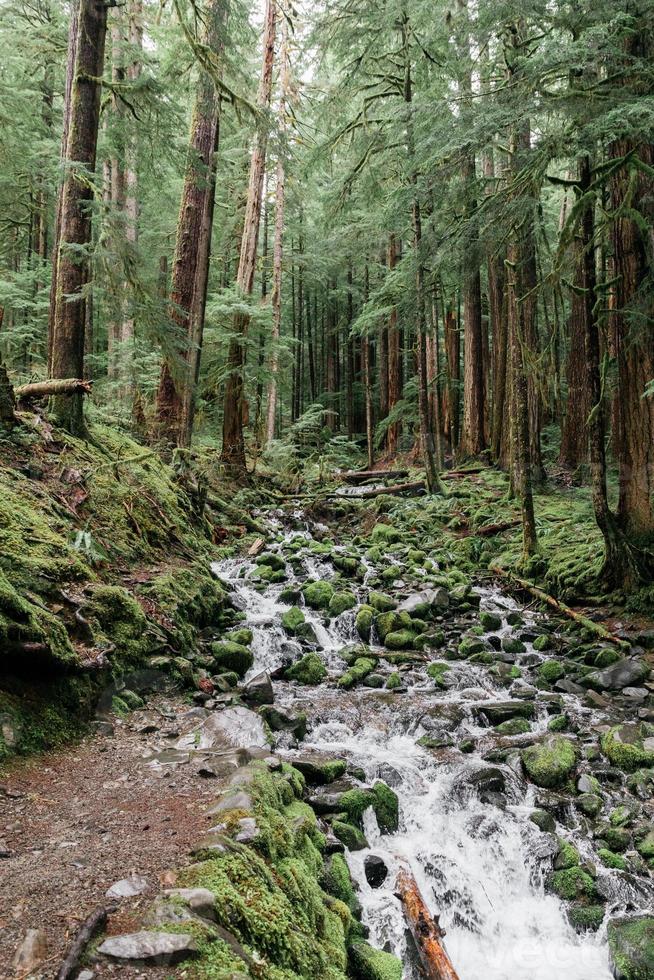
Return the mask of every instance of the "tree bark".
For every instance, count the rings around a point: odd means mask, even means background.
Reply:
[[[390,316],[387,335],[388,339],[388,399],[387,414],[390,414],[402,397],[402,384],[400,338],[400,332],[398,328],[398,309],[394,306]],[[386,435],[386,443],[389,454],[396,455],[398,451],[401,426],[398,421],[388,427]],[[387,265],[388,271],[392,272],[396,267],[400,252],[396,236],[392,234],[389,239]]]
[[[171,350],[164,355],[157,394],[157,430],[162,441],[170,447],[177,445],[187,447],[191,444],[197,382],[204,324],[215,194],[216,162],[219,134],[220,97],[210,73],[201,68],[192,117],[185,175],[181,198],[171,279],[171,304],[170,317],[176,331]],[[228,12],[228,0],[213,0],[208,12],[203,42],[218,55],[222,49],[222,36]]]
[[[399,873],[396,885],[397,896],[402,903],[407,923],[416,945],[426,980],[458,980],[458,976],[445,949],[442,941],[445,934],[439,924],[438,916],[432,916],[425,903],[415,879],[408,869],[402,869]]]
[[[52,337],[52,378],[82,377],[84,365],[84,329],[85,323],[83,291],[87,281],[88,263],[85,253],[91,240],[91,217],[92,183],[87,178],[95,169],[107,21],[107,6],[97,0],[80,0],[78,18],[75,69],[70,94],[70,128],[66,148],[66,174],[61,193],[61,224],[56,276],[54,313],[50,326]],[[74,434],[84,434],[82,395],[78,394],[69,398],[55,397],[52,401],[51,410],[57,422]]]
[[[223,429],[222,461],[240,475],[247,473],[243,427],[244,413],[244,386],[243,371],[245,360],[244,343],[250,319],[242,313],[235,313],[228,359],[229,373],[225,387]],[[259,127],[251,160],[248,192],[237,279],[237,287],[246,296],[250,296],[253,290],[261,210],[265,163],[268,139],[267,121],[263,120]],[[257,99],[258,108],[264,112],[270,107],[272,89],[277,9],[275,0],[266,0],[262,68]]]
[[[281,315],[283,244],[286,174],[286,122],[288,101],[290,97],[289,30],[290,7],[286,1],[282,0],[281,13],[282,20],[280,62],[280,99],[278,121],[280,142],[276,176],[275,225],[273,252],[272,322],[271,349],[269,366],[270,374],[267,401],[266,445],[274,439],[277,404],[277,389],[279,365],[279,345],[281,329]],[[296,392],[298,379],[296,378],[295,387]],[[296,407],[294,403],[293,408],[294,416]]]

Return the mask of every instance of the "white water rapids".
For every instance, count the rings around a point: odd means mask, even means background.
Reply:
[[[275,684],[276,702],[283,707],[307,711],[311,731],[298,750],[302,755],[313,750],[344,759],[364,770],[368,784],[382,777],[399,796],[400,828],[396,834],[381,836],[371,810],[365,816],[365,829],[370,848],[346,855],[363,909],[363,921],[375,946],[394,952],[405,964],[405,980],[417,978],[408,953],[404,919],[393,886],[400,865],[409,865],[432,913],[438,915],[447,933],[445,944],[461,980],[612,980],[604,929],[578,934],[569,924],[563,903],[543,889],[544,873],[551,868],[551,836],[541,833],[529,819],[535,791],[508,764],[500,766],[506,778],[506,806],[483,802],[466,787],[465,774],[486,765],[479,754],[450,753],[439,759],[416,742],[425,731],[419,722],[427,696],[433,706],[437,698],[461,709],[465,719],[458,735],[479,737],[489,733],[470,714],[474,696],[507,700],[507,688],[496,687],[485,668],[454,662],[450,667],[458,682],[446,691],[436,693],[423,674],[414,687],[389,705],[388,693],[361,689],[348,692],[327,687],[300,689],[286,683]],[[254,566],[241,558],[218,563],[214,572],[233,585],[237,602],[253,631],[256,665],[251,673],[274,669],[281,662],[281,647],[288,642],[279,619],[289,607],[278,600],[284,586],[271,586],[262,595],[246,577]],[[306,619],[315,628],[321,655],[332,675],[346,668],[337,651],[356,639],[351,611],[326,624],[321,615],[305,609]],[[390,871],[382,887],[371,889],[364,873],[365,857],[372,854],[382,858]],[[516,605],[499,593],[486,592],[482,605],[504,615]],[[331,566],[313,556],[305,557],[304,574],[328,578],[333,574]],[[588,851],[587,839],[557,826],[557,833],[575,842],[585,856]],[[548,717],[541,708],[534,728],[544,728]],[[619,911],[620,902],[606,905],[610,912]],[[415,702],[415,718],[406,722]],[[295,750],[286,752],[291,762]]]

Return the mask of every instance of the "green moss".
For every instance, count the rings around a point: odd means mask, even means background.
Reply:
[[[548,878],[548,885],[560,898],[570,901],[578,900],[589,902],[598,899],[594,881],[590,875],[580,867],[576,866],[568,869],[555,872]]]
[[[388,649],[398,651],[412,649],[415,647],[415,634],[409,630],[404,629],[387,633],[384,640],[385,645]]]
[[[538,674],[541,680],[549,684],[553,684],[565,675],[565,670],[559,661],[553,660],[549,660],[541,664],[538,669]]]
[[[444,676],[450,669],[450,665],[444,662],[434,661],[427,666],[426,672],[429,677],[434,680],[436,686],[445,689]]]
[[[310,582],[303,585],[302,590],[305,602],[311,608],[317,610],[327,610],[335,591],[333,586],[329,582],[320,581],[318,582]]]
[[[622,870],[627,870],[627,863],[623,857],[607,848],[600,848],[597,853],[599,858],[605,866],[613,869]]]
[[[601,743],[602,750],[612,764],[627,772],[633,772],[639,768],[650,767],[654,766],[654,751],[645,749],[643,742],[649,735],[649,729],[641,725],[618,725],[602,736]]]
[[[301,609],[297,607],[293,607],[282,615],[281,619],[282,625],[286,632],[293,636],[305,625],[306,621],[305,616]]]
[[[604,905],[585,905],[577,903],[573,903],[568,911],[568,917],[574,929],[580,932],[585,931],[591,931],[596,932],[602,925],[606,911]]]
[[[354,977],[358,980],[402,980],[403,970],[401,961],[391,954],[375,949],[365,942],[357,942],[350,947],[350,961]]]
[[[340,591],[333,594],[329,602],[328,608],[328,612],[331,617],[337,617],[347,610],[354,608],[357,603],[356,598],[352,592],[348,591]]]
[[[230,632],[225,636],[225,640],[244,646],[250,646],[253,641],[253,633],[251,629],[244,627]]]
[[[367,643],[370,641],[372,626],[374,615],[374,611],[372,607],[368,605],[364,605],[359,608],[356,616],[355,623],[356,629],[359,637]]]
[[[569,725],[569,720],[566,714],[560,714],[562,715],[557,715],[550,719],[547,726],[549,732],[558,733],[568,730]]]
[[[376,612],[381,613],[389,612],[395,609],[397,605],[397,601],[390,596],[380,592],[370,591],[368,598],[368,605],[373,608]]]
[[[241,679],[254,664],[254,655],[249,648],[238,643],[226,641],[211,644],[211,651],[216,669],[236,672]]]
[[[371,541],[375,544],[387,545],[402,542],[402,533],[390,525],[379,523],[374,527],[370,536]]]
[[[486,650],[486,645],[482,639],[468,636],[462,639],[458,647],[459,656],[464,659],[469,657],[474,654],[480,653]]]
[[[486,611],[482,611],[479,616],[481,627],[486,631],[496,631],[500,629],[502,625],[502,620],[500,615]]]
[[[635,918],[612,919],[608,925],[608,941],[614,975],[621,980],[650,980],[654,975],[654,917],[643,916]]]
[[[353,910],[357,909],[358,905],[348,865],[342,854],[337,853],[330,856],[321,877],[321,884],[325,891],[337,898]]]
[[[553,648],[553,641],[551,636],[547,634],[542,634],[537,636],[533,643],[534,650],[540,652],[544,652]]]
[[[349,689],[361,681],[374,670],[376,663],[374,659],[363,657],[357,659],[354,663],[337,681],[338,686],[345,689]]]
[[[318,654],[314,652],[310,652],[305,655],[285,672],[285,677],[290,680],[294,680],[301,684],[315,686],[320,684],[327,675],[327,669]]]
[[[386,689],[391,690],[396,690],[402,686],[402,680],[401,675],[397,672],[393,672],[388,678],[386,682]]]
[[[271,568],[273,572],[285,571],[286,566],[283,558],[279,555],[272,553],[264,553],[257,558],[256,561],[257,566],[262,566]]]
[[[555,867],[559,870],[565,870],[580,865],[580,856],[577,848],[562,838],[558,838],[559,849],[555,859]]]
[[[375,626],[380,638],[384,643],[388,634],[405,630],[412,631],[412,621],[408,613],[400,613],[389,611],[377,615],[375,621]]]
[[[526,733],[531,731],[531,725],[527,719],[519,718],[512,718],[505,721],[496,726],[496,731],[501,734],[507,736],[512,736]]]
[[[373,807],[381,833],[394,833],[398,830],[399,824],[399,808],[398,797],[388,785],[382,781],[378,781],[374,786],[372,791],[373,797]]]
[[[571,774],[576,764],[576,754],[574,746],[566,739],[558,735],[553,735],[546,738],[542,743],[526,748],[521,753],[523,765],[528,776],[536,785],[546,788],[555,788],[565,783]]]
[[[363,849],[368,847],[368,843],[363,833],[358,827],[353,824],[338,820],[334,820],[332,824],[332,829],[336,837],[350,850],[354,851]]]

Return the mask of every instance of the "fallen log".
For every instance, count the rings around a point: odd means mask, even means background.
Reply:
[[[484,466],[465,469],[444,471],[441,475],[441,479],[450,479],[463,478],[467,476],[479,474],[488,471],[490,467]]]
[[[425,903],[414,877],[408,869],[403,869],[399,872],[396,884],[396,894],[403,906],[405,917],[418,951],[425,976],[429,980],[460,980],[451,962],[442,942],[445,933],[439,925],[438,916],[432,917]]]
[[[105,927],[109,911],[113,911],[113,908],[99,907],[85,920],[77,933],[69,952],[56,975],[56,980],[69,980],[77,970],[86,948],[97,932]]]
[[[425,489],[425,481],[417,481],[393,486],[367,489],[352,497],[352,499],[367,499],[376,497],[387,494],[390,495],[397,495],[405,493],[411,493]],[[342,494],[338,492],[330,495],[333,497],[343,497],[346,495]]]
[[[630,643],[616,636],[600,624],[595,622],[527,581],[496,566],[491,566],[492,573],[506,580],[515,587],[526,592],[547,605],[558,613],[578,623],[584,628],[594,633],[599,637],[618,646],[623,649],[630,649]]]
[[[27,401],[44,397],[72,395],[80,393],[85,394],[91,393],[93,383],[89,380],[77,379],[53,379],[45,381],[32,383],[17,387],[14,391],[17,401]]]
[[[383,480],[397,478],[397,479],[409,477],[409,470],[368,470],[366,471],[349,471],[338,474],[341,479],[346,482],[355,484],[361,482],[365,482],[372,479],[379,479]]]
[[[503,522],[483,526],[476,530],[469,532],[472,534],[479,537],[483,537],[492,536],[514,528],[520,526],[522,522],[520,518],[516,520]]]

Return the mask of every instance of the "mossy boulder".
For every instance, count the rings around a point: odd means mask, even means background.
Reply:
[[[341,591],[333,593],[328,606],[328,612],[330,617],[336,617],[340,615],[344,612],[355,607],[357,603],[355,595],[349,591]]]
[[[570,741],[559,735],[550,735],[538,744],[524,749],[521,754],[523,766],[527,775],[532,782],[543,788],[555,788],[564,784],[573,773],[577,760],[576,750]]]
[[[353,664],[337,681],[338,688],[349,689],[354,686],[368,676],[374,669],[376,665],[376,661],[367,657],[359,657]]]
[[[450,664],[440,661],[434,661],[427,666],[426,673],[434,682],[436,686],[442,689],[446,689],[446,685],[444,681],[445,674],[450,670]]]
[[[538,669],[538,675],[541,681],[547,684],[551,685],[561,678],[565,675],[565,671],[561,663],[556,660],[549,660],[542,663]]]
[[[641,916],[639,917],[614,919],[609,922],[607,933],[612,970],[616,980],[654,980],[654,916]]]
[[[403,972],[402,962],[398,958],[391,954],[374,948],[364,941],[359,941],[348,948],[352,976],[357,980],[402,980]]]
[[[602,750],[612,764],[626,772],[633,772],[638,769],[654,767],[654,726],[645,723],[637,724],[626,723],[614,727],[602,737],[601,744]]]
[[[341,795],[338,805],[340,810],[347,815],[349,821],[359,826],[364,812],[371,807],[375,813],[380,831],[384,833],[393,833],[397,831],[399,824],[399,805],[397,795],[384,783],[379,781],[371,788],[355,788],[347,791]]]
[[[234,671],[241,679],[254,664],[254,655],[249,648],[241,644],[225,640],[211,644],[211,651],[215,668],[219,671]]]
[[[317,686],[324,680],[327,675],[327,670],[322,660],[316,652],[309,652],[285,671],[285,678],[289,680],[294,680],[303,685],[312,686]]]
[[[473,636],[469,636],[463,638],[460,642],[458,648],[458,653],[461,658],[466,659],[475,654],[481,653],[487,650],[484,640],[478,637]]]
[[[502,620],[500,615],[487,611],[481,611],[479,617],[480,623],[483,629],[488,632],[493,632],[499,630],[502,625]]]
[[[397,601],[391,597],[381,592],[371,591],[368,596],[368,605],[372,607],[377,613],[384,613],[394,610],[397,606]]]
[[[496,731],[500,734],[506,736],[513,736],[521,734],[525,734],[531,731],[531,726],[529,721],[524,718],[513,718],[505,721],[496,726]]]
[[[340,900],[352,911],[358,910],[360,906],[356,896],[348,865],[343,855],[336,852],[327,859],[320,881],[322,888],[329,894]]]
[[[373,608],[369,605],[361,605],[356,613],[355,626],[359,637],[367,643],[370,641],[373,621],[375,613]]]
[[[268,567],[274,572],[285,571],[286,565],[284,560],[280,555],[272,553],[264,553],[257,558],[255,564],[260,567]]]
[[[537,636],[533,642],[534,649],[539,652],[544,652],[552,649],[553,645],[552,637],[548,634],[542,634]]]
[[[517,655],[525,652],[526,648],[525,644],[517,638],[513,637],[503,637],[501,643],[502,650],[507,653]]]
[[[401,542],[403,537],[401,533],[390,525],[382,523],[378,523],[373,529],[370,538],[373,544],[384,545],[393,544]]]
[[[571,924],[577,932],[583,932],[588,931],[597,932],[601,926],[603,922],[606,910],[602,904],[589,905],[573,902],[568,910],[568,917]]]
[[[329,583],[324,581],[315,581],[303,584],[302,591],[305,602],[310,608],[317,610],[327,610],[335,591],[333,586]]]
[[[224,638],[225,640],[245,646],[250,646],[253,641],[253,634],[252,630],[246,627],[245,627],[229,632]]]
[[[386,634],[384,642],[386,647],[390,650],[397,651],[415,649],[415,634],[408,630],[404,629],[398,631],[390,632]]]
[[[323,758],[316,756],[294,758],[293,766],[301,772],[308,784],[317,785],[327,785],[334,782],[345,774],[347,766],[346,760]]]
[[[294,607],[284,613],[281,618],[282,626],[289,635],[312,642],[316,642],[316,636],[313,626],[307,622],[303,611],[298,607]]]
[[[355,578],[361,573],[361,566],[358,559],[350,556],[334,555],[332,560],[335,567],[346,577]]]
[[[353,824],[339,820],[332,821],[332,829],[334,834],[349,850],[354,851],[365,849],[369,846],[367,839],[361,830]]]
[[[412,624],[411,617],[406,613],[401,613],[391,611],[378,614],[375,619],[375,628],[382,642],[384,643],[388,634],[405,630],[412,631]]]
[[[561,898],[568,901],[580,901],[587,904],[595,902],[599,899],[593,878],[587,871],[578,866],[574,866],[564,870],[556,871],[549,876],[547,880],[548,887]]]

